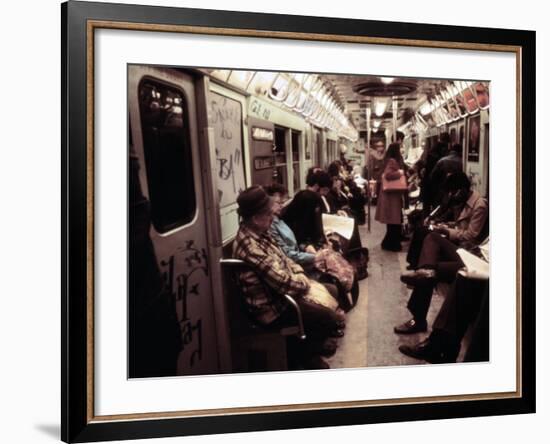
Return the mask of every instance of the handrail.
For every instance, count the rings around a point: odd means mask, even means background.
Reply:
[[[287,294],[283,294],[283,296],[291,305],[295,310],[297,315],[298,323],[298,330],[299,334],[298,337],[302,340],[306,339],[306,336],[303,321],[301,310],[295,299],[291,296]],[[251,272],[256,272],[253,266],[244,261],[240,259],[232,258],[221,258],[219,262],[223,266],[229,266],[235,268],[239,267],[244,268],[248,268]],[[265,291],[271,291],[261,279],[260,279]]]
[[[300,333],[299,337],[301,340],[305,340],[306,338],[301,311],[301,310],[298,304],[295,300],[294,298],[287,294],[284,294],[284,296],[287,300],[295,309],[297,313],[299,331]]]

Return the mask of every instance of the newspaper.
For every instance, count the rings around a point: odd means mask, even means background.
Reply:
[[[325,234],[332,233],[336,233],[348,240],[351,239],[353,232],[355,222],[353,218],[346,217],[328,214],[322,214],[322,219],[323,229]]]
[[[457,251],[457,255],[458,254],[465,265],[465,271],[460,273],[468,278],[477,279],[489,280],[490,270],[489,263],[482,259],[476,256],[464,249],[459,248]]]

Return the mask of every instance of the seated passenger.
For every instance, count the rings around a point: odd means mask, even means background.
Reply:
[[[438,220],[444,221],[432,226],[433,230],[448,237],[454,243],[465,249],[473,248],[487,236],[488,202],[476,191],[471,189],[471,182],[464,172],[459,172],[447,177],[444,187],[447,193],[445,209],[438,212]],[[431,231],[426,227],[414,232],[407,256],[411,269],[417,268],[421,249],[424,238]]]
[[[332,182],[332,186],[325,197],[330,208],[329,213],[332,214],[337,214],[346,217],[351,217],[350,202],[349,197],[343,189],[343,182],[341,176],[335,176],[331,178]]]
[[[326,342],[327,338],[343,335],[342,326],[343,319],[333,310],[311,301],[312,292],[321,285],[306,276],[302,267],[287,257],[271,237],[268,232],[273,220],[273,202],[261,186],[253,186],[243,191],[237,198],[238,212],[242,220],[233,245],[233,256],[246,262],[254,268],[255,272],[242,273],[240,278],[250,315],[261,324],[276,327],[295,323],[295,313],[289,309],[289,304],[282,294],[287,294],[295,298],[300,307],[307,339],[301,342],[296,351],[289,350],[290,358],[300,362],[304,368],[328,368],[328,364],[320,358],[319,354],[329,355],[335,352],[335,342]],[[260,279],[272,290],[267,295]],[[336,287],[327,285],[332,295],[336,295]]]
[[[395,333],[408,334],[426,331],[427,327],[426,318],[435,286],[439,282],[453,283],[457,272],[464,265],[456,250],[460,247],[438,233],[430,233],[424,240],[419,262],[419,269],[410,273],[406,273],[401,276],[401,281],[413,288],[407,307],[413,316],[410,320],[394,328]],[[476,250],[480,244],[468,243],[465,249]]]
[[[315,249],[312,245],[308,245],[304,251],[299,246],[293,232],[284,221],[280,219],[282,204],[287,193],[283,185],[275,184],[266,188],[266,192],[273,198],[273,222],[269,231],[271,236],[288,257],[303,267],[306,274],[310,277],[324,283],[334,283],[338,289],[338,302],[343,310],[349,310],[358,297],[358,287],[353,267],[338,253],[329,248]]]
[[[312,245],[316,249],[326,244],[326,239],[322,227],[322,219],[321,215],[325,208],[325,204],[318,193],[321,187],[326,188],[330,187],[330,178],[328,174],[317,168],[310,168],[306,180],[307,188],[298,192],[289,204],[284,208],[281,217],[293,232],[299,245],[304,248],[308,245]]]
[[[403,353],[414,358],[425,360],[431,363],[441,363],[456,362],[461,346],[462,340],[470,324],[477,320],[479,324],[477,329],[472,336],[472,343],[465,360],[470,361],[481,361],[488,360],[488,280],[476,279],[469,279],[459,274],[451,286],[442,306],[434,322],[432,333],[424,340],[411,346],[402,344],[398,349]],[[475,349],[478,353],[470,352]]]
[[[287,194],[286,189],[281,185],[275,184],[265,188],[268,195],[272,197],[273,201],[273,221],[269,230],[269,233],[278,245],[289,258],[303,267],[307,272],[313,269],[314,265],[316,249],[310,245],[304,249],[301,249],[294,233],[284,220],[280,219],[282,209],[282,205]]]
[[[355,220],[358,225],[364,225],[366,222],[366,217],[365,206],[366,204],[365,191],[359,186],[355,180],[351,179],[344,183],[348,188],[350,197],[349,198],[349,205],[351,213]]]
[[[402,275],[401,279],[404,283],[413,288],[407,307],[413,316],[410,320],[394,328],[395,333],[404,334],[409,334],[426,331],[427,327],[426,318],[431,301],[434,288],[438,282],[445,282],[449,283],[453,281],[458,270],[465,265],[456,251],[459,247],[437,233],[430,233],[424,240],[419,262],[420,268],[416,271]]]

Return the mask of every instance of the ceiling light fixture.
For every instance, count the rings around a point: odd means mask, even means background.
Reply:
[[[376,116],[381,117],[385,112],[387,104],[387,100],[383,99],[375,99],[374,104],[374,112]]]

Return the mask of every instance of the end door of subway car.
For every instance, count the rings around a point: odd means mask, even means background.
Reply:
[[[206,110],[206,80],[201,76],[174,70],[143,66],[130,66],[128,71],[129,137],[129,316],[129,377],[202,374],[217,373],[224,365],[218,349],[225,336],[215,322],[215,306],[213,286],[215,270],[217,241],[211,219],[206,217],[207,211],[212,209],[212,166],[216,160],[210,159]],[[203,110],[203,119],[197,110]]]

